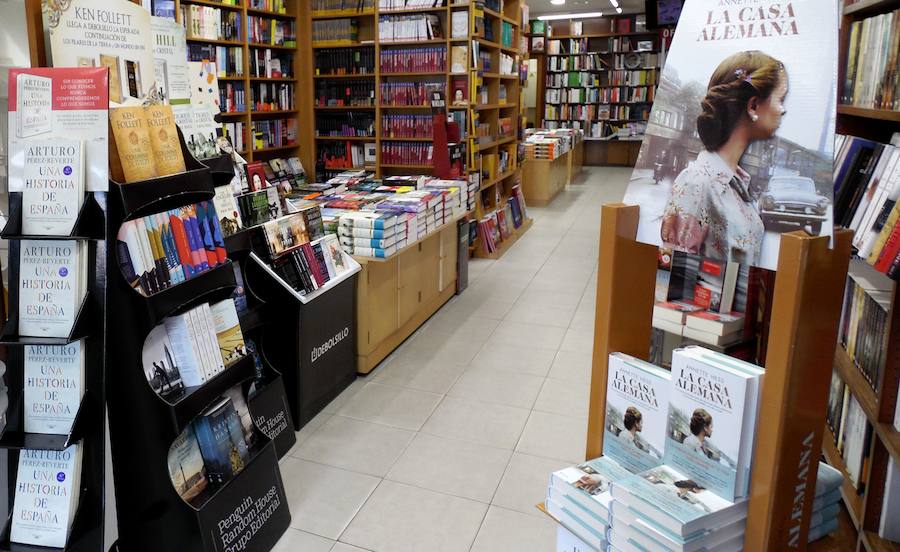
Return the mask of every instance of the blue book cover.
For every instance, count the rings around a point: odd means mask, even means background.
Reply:
[[[243,470],[247,453],[245,443],[242,451],[235,442],[234,435],[235,429],[240,436],[240,422],[230,399],[225,398],[210,408],[194,422],[194,429],[207,471],[207,476],[210,482],[221,485],[226,483]],[[238,441],[243,444],[243,437]]]

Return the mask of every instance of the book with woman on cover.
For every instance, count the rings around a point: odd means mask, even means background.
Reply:
[[[712,258],[776,270],[780,236],[785,231],[804,230],[812,235],[833,235],[833,161],[837,68],[837,0],[758,1],[725,3],[718,0],[686,0],[660,81],[643,144],[623,202],[641,206],[637,240]]]

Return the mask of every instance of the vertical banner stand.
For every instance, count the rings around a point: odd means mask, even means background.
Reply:
[[[831,249],[828,237],[811,237],[803,232],[782,234],[766,365],[752,471],[744,549],[750,551],[805,550],[814,493],[833,356],[833,345],[837,339],[837,329],[850,254],[851,231],[836,230]],[[609,353],[619,351],[647,360],[649,351],[657,253],[657,247],[635,241],[639,218],[639,207],[614,204],[602,206],[593,359],[586,454],[589,459],[602,455]]]

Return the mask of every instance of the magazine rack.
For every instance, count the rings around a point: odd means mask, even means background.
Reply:
[[[753,458],[749,508],[744,548],[749,551],[805,550],[817,473],[816,466],[822,449],[823,425],[831,374],[833,347],[837,340],[837,329],[850,255],[851,232],[836,229],[831,250],[828,237],[811,237],[801,231],[782,235],[765,367],[766,371],[760,402],[756,444]],[[646,360],[649,350],[657,257],[657,247],[635,241],[639,219],[639,207],[616,204],[602,206],[596,308],[592,375],[586,457],[594,458],[602,454],[609,353],[620,351]]]
[[[120,272],[116,248],[107,251],[109,302],[117,307],[109,313],[109,326],[116,332],[107,349],[108,358],[116,367],[108,376],[110,432],[121,550],[155,552],[166,550],[220,551],[245,539],[244,551],[270,551],[289,525],[290,515],[273,442],[256,427],[250,457],[243,471],[227,483],[215,488],[210,486],[190,503],[184,501],[171,483],[167,456],[172,443],[191,421],[228,389],[240,384],[246,396],[255,373],[252,357],[247,356],[201,386],[186,389],[178,398],[163,398],[152,389],[144,373],[142,354],[145,337],[167,316],[183,312],[198,305],[229,298],[237,285],[230,260],[193,278],[147,297],[132,288]],[[114,237],[123,221],[208,199],[214,196],[213,177],[209,169],[191,157],[179,132],[188,172],[132,184],[111,182],[107,234]],[[234,521],[255,516],[254,523]]]
[[[7,425],[0,437],[0,448],[7,449],[8,511],[13,512],[19,451],[23,449],[62,450],[75,443],[82,445],[82,464],[80,497],[66,548],[30,546],[10,542],[11,517],[6,518],[0,537],[0,552],[48,552],[71,551],[98,552],[103,551],[105,426],[104,416],[105,342],[106,257],[105,224],[106,192],[88,192],[72,231],[68,236],[28,236],[21,233],[22,193],[9,193],[11,217],[0,235],[9,242],[9,315],[0,338],[0,344],[7,346],[6,380],[8,385]],[[51,240],[76,240],[88,242],[87,292],[68,336],[63,338],[39,338],[18,336],[20,243],[22,239]],[[84,395],[69,434],[55,435],[24,432],[24,345],[62,345],[84,338]]]

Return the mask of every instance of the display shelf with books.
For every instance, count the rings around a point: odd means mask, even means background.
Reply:
[[[179,145],[189,171],[128,184],[110,180],[107,232],[118,237],[117,246],[107,250],[109,298],[117,307],[108,317],[109,327],[120,328],[106,354],[117,361],[118,371],[106,378],[113,400],[108,403],[118,507],[119,549],[136,550],[188,549],[218,551],[239,534],[253,549],[270,550],[291,523],[274,442],[250,421],[257,413],[247,407],[261,375],[241,333],[237,304],[232,297],[237,286],[234,263],[228,258],[213,202],[215,173],[192,157],[179,131]],[[193,263],[163,272],[159,260],[155,269],[137,274],[142,261],[127,230],[133,223],[143,223],[159,243],[170,235],[187,247],[184,257]],[[229,532],[233,515],[249,497],[260,526]],[[145,279],[158,281],[159,289],[143,290]],[[181,241],[181,225],[196,239]],[[150,430],[135,433],[135,423]],[[165,226],[158,213],[168,214]],[[172,246],[156,245],[169,252]]]
[[[675,473],[670,474],[643,472],[633,488],[676,481],[672,496],[655,508],[678,514],[672,519],[651,518],[670,529],[659,535],[675,546],[712,544],[712,539],[732,535],[736,546],[754,550],[804,549],[806,539],[821,536],[814,526],[828,533],[841,526],[835,518],[840,509],[829,505],[827,526],[822,505],[838,496],[837,487],[843,485],[841,474],[823,465],[813,469],[823,445],[824,429],[821,419],[828,400],[829,375],[820,368],[831,361],[833,352],[822,347],[822,340],[837,342],[842,293],[849,263],[851,232],[836,230],[831,248],[827,237],[812,237],[801,231],[782,235],[764,370],[713,352],[708,359],[735,374],[765,373],[755,399],[764,408],[758,408],[753,453],[727,453],[729,435],[720,435],[728,425],[720,413],[716,415],[719,440],[708,446],[716,446],[717,470],[729,465],[731,474],[739,474],[742,466],[752,466],[752,476],[746,486],[747,501],[731,503],[711,495],[700,484]],[[609,268],[599,274],[586,459],[616,453],[606,434],[620,424],[608,412],[614,368],[609,354],[621,352],[644,360],[648,355],[659,249],[636,241],[640,207],[617,204],[602,207],[599,266]],[[613,480],[613,500],[626,501],[631,482]],[[708,530],[727,527],[724,515],[731,521],[743,519],[736,534]],[[688,507],[679,499],[689,487],[693,504],[704,503],[706,507]],[[666,439],[678,439],[684,430],[666,431]],[[693,465],[684,464],[691,478],[701,475]],[[668,423],[685,424],[683,417],[668,415]],[[672,376],[684,373],[684,363],[676,367],[674,358]],[[667,449],[664,458],[666,465],[676,458]],[[646,417],[642,427],[648,431],[652,423]],[[716,478],[716,487],[731,479]],[[692,420],[690,434],[698,436]],[[707,517],[701,510],[717,512]],[[653,437],[640,435],[645,443]],[[705,519],[714,527],[703,526]],[[645,524],[643,531],[654,531]]]

